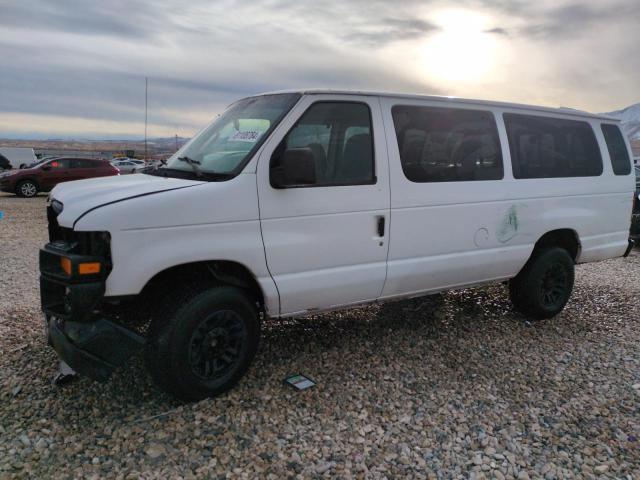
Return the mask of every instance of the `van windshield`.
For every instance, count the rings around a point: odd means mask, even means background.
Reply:
[[[300,98],[300,94],[274,94],[247,98],[234,103],[222,114],[167,160],[166,166],[159,169],[210,174],[232,175],[238,172],[251,157],[276,126]]]

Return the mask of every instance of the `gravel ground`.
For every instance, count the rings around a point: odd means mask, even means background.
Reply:
[[[252,372],[232,392],[217,399],[181,406],[157,391],[147,378],[139,358],[102,385],[81,378],[62,388],[49,384],[56,370],[56,355],[45,343],[37,287],[37,250],[46,240],[44,197],[28,200],[0,195],[0,312],[0,478],[27,477],[206,478],[329,478],[640,478],[640,255],[578,267],[576,290],[565,312],[553,320],[530,324],[512,311],[503,285],[459,291],[418,300],[363,308],[311,318],[268,323]],[[297,393],[281,384],[286,375],[303,372],[318,382],[317,388]]]

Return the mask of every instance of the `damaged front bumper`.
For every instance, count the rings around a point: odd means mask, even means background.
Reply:
[[[47,330],[48,341],[60,358],[78,373],[99,381],[106,381],[113,370],[122,364],[145,344],[144,338],[136,333],[112,321],[103,314],[100,307],[104,296],[107,268],[103,268],[98,272],[84,276],[76,274],[81,264],[101,262],[105,264],[103,259],[88,255],[73,254],[71,245],[61,242],[54,242],[46,245],[40,252],[40,279],[41,303]],[[60,266],[68,260],[68,271]]]

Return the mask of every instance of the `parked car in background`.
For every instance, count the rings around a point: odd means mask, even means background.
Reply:
[[[12,168],[23,168],[37,160],[33,148],[17,147],[0,147],[0,154],[8,160]]]
[[[12,166],[8,159],[1,154],[0,155],[0,171],[9,170],[13,167]]]
[[[39,192],[48,192],[59,183],[97,177],[119,175],[119,170],[107,161],[81,158],[55,158],[37,163],[31,167],[3,173],[0,177],[0,191],[12,193],[24,197],[33,197]]]
[[[146,163],[142,160],[126,158],[118,158],[120,159],[115,159],[109,162],[120,170],[121,174],[128,173],[132,173],[138,168],[146,167]]]
[[[136,166],[132,173],[143,173],[148,171],[152,171],[162,166],[166,165],[166,160],[150,160],[139,166]]]
[[[635,165],[636,183],[636,189],[634,199],[634,203],[631,226],[631,238],[636,241],[636,245],[640,246],[640,165]]]

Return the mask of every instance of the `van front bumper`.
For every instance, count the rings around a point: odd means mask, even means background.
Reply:
[[[40,252],[40,282],[41,304],[45,319],[48,341],[60,358],[78,373],[99,381],[106,381],[114,369],[121,365],[145,344],[144,337],[108,319],[99,308],[105,292],[105,279],[99,276],[94,276],[85,280],[65,275],[59,268],[61,257],[71,258],[73,263],[85,261],[94,261],[95,257],[69,254],[64,248],[54,244],[47,244]]]
[[[87,323],[69,322],[54,316],[50,316],[45,313],[48,341],[60,358],[78,373],[101,382],[106,381],[114,370],[121,365],[144,345],[144,338],[106,319],[100,319]]]

